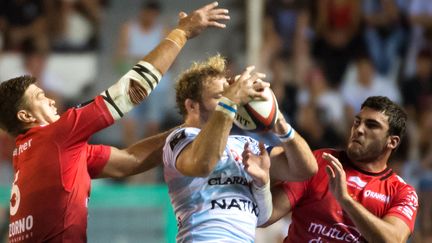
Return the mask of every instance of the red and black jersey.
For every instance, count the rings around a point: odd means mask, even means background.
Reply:
[[[98,96],[94,101],[80,108],[73,108],[64,113],[59,120],[49,125],[32,128],[24,134],[17,136],[16,145],[13,155],[13,164],[15,172],[15,179],[12,186],[10,209],[9,242],[18,242],[86,242],[87,214],[87,204],[90,193],[91,179],[100,173],[108,160],[110,155],[110,147],[99,145],[89,145],[88,140],[92,134],[112,124],[114,121],[105,104],[102,97]]]
[[[336,200],[329,189],[329,178],[325,171],[325,168],[328,162],[322,158],[322,154],[326,152],[338,158],[342,164],[346,173],[347,185],[348,193],[372,213],[380,218],[390,215],[400,218],[413,230],[418,204],[417,196],[413,187],[407,184],[389,168],[379,173],[372,173],[359,169],[348,159],[346,152],[327,149],[322,149],[314,152],[319,168],[318,172],[310,180],[303,182],[284,182],[283,186],[292,207],[292,223],[289,228],[288,235],[285,239],[284,243],[293,242],[366,242],[361,234],[349,217]]]

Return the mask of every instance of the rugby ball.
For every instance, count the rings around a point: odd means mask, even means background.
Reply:
[[[243,106],[239,106],[234,120],[234,124],[240,128],[252,132],[260,132],[267,131],[273,128],[273,127],[276,122],[278,114],[278,104],[275,96],[269,87],[264,89],[264,95],[268,100],[257,100],[251,101]]]

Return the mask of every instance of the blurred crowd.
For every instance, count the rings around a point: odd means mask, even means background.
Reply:
[[[5,0],[0,2],[0,36],[2,49],[6,51],[22,51],[26,42],[30,39],[43,49],[50,49],[56,51],[81,51],[93,49],[97,47],[97,32],[102,16],[101,7],[105,6],[103,0]]]
[[[402,105],[409,114],[408,130],[404,142],[394,155],[390,164],[405,180],[416,188],[419,195],[420,207],[413,242],[432,242],[432,157],[432,1],[428,0],[266,0],[263,22],[263,43],[258,68],[266,72],[282,111],[291,124],[305,137],[312,149],[327,147],[342,147],[347,137],[354,115],[366,97],[373,95],[384,95]],[[104,10],[109,7],[109,0],[1,0],[0,5],[0,54],[13,52],[22,55],[24,71],[39,78],[40,84],[66,108],[72,103],[63,99],[57,88],[60,84],[56,78],[45,69],[44,64],[50,53],[73,53],[98,50],[101,40],[98,33],[103,22]],[[156,45],[165,36],[167,28],[165,21],[161,18],[162,6],[158,1],[144,1],[137,13],[124,23],[117,33],[117,47],[113,57],[115,69],[120,75]],[[122,122],[122,144],[127,145],[142,137],[154,134],[177,124],[179,117],[172,117],[174,106],[173,91],[169,81],[163,81],[152,96]],[[9,185],[11,170],[10,160],[13,143],[4,133],[0,132],[0,185]],[[161,178],[156,170],[133,179],[137,183],[162,182]],[[241,50],[237,53],[226,53],[222,49],[217,51],[234,61],[234,55],[243,55]],[[164,79],[172,79],[173,74],[169,73]],[[238,7],[244,7],[244,3],[239,3]]]

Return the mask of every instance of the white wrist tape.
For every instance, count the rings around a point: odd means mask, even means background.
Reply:
[[[289,123],[288,126],[288,130],[286,134],[281,135],[277,135],[280,141],[283,142],[287,142],[293,139],[294,139],[295,135],[295,131]]]
[[[273,209],[272,200],[272,196],[270,190],[270,182],[267,183],[267,184],[262,187],[259,187],[252,183],[252,192],[253,194],[259,209],[258,219],[257,226],[259,226],[267,222],[271,216],[272,214]]]
[[[177,29],[172,30],[165,39],[170,41],[174,43],[175,45],[181,49],[186,43],[187,41],[186,32],[180,29],[176,28]]]
[[[137,82],[143,89],[146,97],[152,92],[159,82],[162,76],[160,72],[151,64],[144,61],[140,61],[117,82],[101,94],[104,98],[108,108],[112,115],[115,120],[121,118],[124,114],[128,112],[136,105],[131,100],[129,89],[131,88],[130,84],[131,80]]]
[[[219,101],[217,106],[215,110],[220,111],[228,115],[229,115],[233,120],[237,111],[237,106],[234,102],[229,99],[225,97],[222,97]]]

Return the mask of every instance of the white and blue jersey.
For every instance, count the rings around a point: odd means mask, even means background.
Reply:
[[[254,139],[244,136],[229,136],[226,147],[222,156],[211,173],[205,178],[184,176],[175,168],[176,160],[181,151],[196,138],[201,129],[194,128],[180,128],[171,133],[168,137],[163,150],[164,170],[164,177],[169,189],[169,193],[178,224],[177,242],[254,242],[255,232],[259,210],[251,191],[250,186],[252,179],[244,169],[241,156],[245,143],[249,141],[249,147],[254,153],[259,154],[258,142]]]

